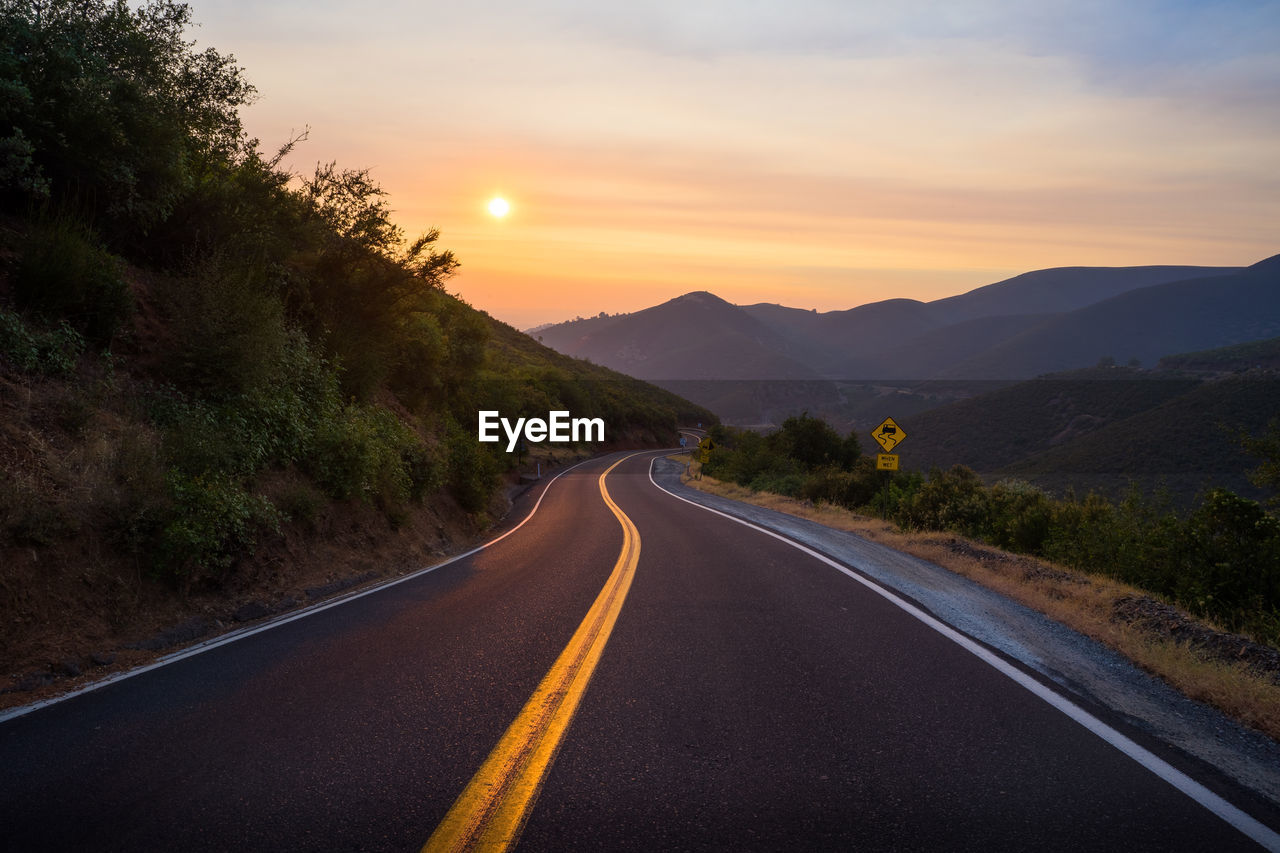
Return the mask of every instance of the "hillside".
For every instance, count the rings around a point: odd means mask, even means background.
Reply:
[[[1247,495],[1258,495],[1245,474],[1259,463],[1241,448],[1242,434],[1260,435],[1280,407],[1280,372],[1257,364],[1280,351],[1280,338],[1264,342],[1166,358],[1162,370],[1148,370],[1124,367],[1098,368],[1039,377],[902,419],[911,441],[902,448],[903,465],[918,470],[963,464],[991,478],[1012,477],[1028,480],[1056,492],[1098,490],[1115,495],[1134,483],[1149,491],[1165,488],[1184,504],[1212,484]],[[1222,367],[1247,362],[1234,373]]]
[[[802,350],[786,334],[708,292],[693,292],[633,314],[577,320],[542,329],[536,336],[542,343],[568,355],[583,358],[644,380],[692,379],[817,379],[817,373],[801,361]]]
[[[1280,337],[1232,346],[1163,357],[1158,365],[1159,369],[1171,371],[1191,371],[1211,375],[1258,370],[1280,371]]]
[[[473,538],[506,512],[521,474],[609,447],[675,445],[681,419],[714,422],[712,413],[649,384],[555,352],[465,304],[444,287],[460,264],[434,230],[410,241],[391,219],[386,194],[367,171],[320,163],[312,175],[296,176],[279,165],[299,139],[268,155],[245,133],[238,111],[255,93],[232,58],[189,42],[187,6],[66,4],[53,16],[23,5],[7,6],[0,17],[9,62],[1,63],[11,103],[1,132],[6,153],[0,209],[0,664],[22,690],[83,667],[119,665],[174,642],[173,625],[183,640],[331,594],[334,590],[429,562]],[[517,418],[560,409],[605,420],[604,444],[531,448],[512,454],[476,438],[480,408]]]
[[[1060,268],[1031,272],[956,296],[925,303],[909,299],[889,299],[839,311],[814,312],[773,304],[736,306],[705,292],[688,294],[658,306],[629,314],[582,319],[538,328],[535,335],[552,348],[647,379],[926,379],[1043,323],[1129,291],[1172,282],[1215,278],[1241,271],[1237,268],[1155,266],[1126,268]],[[1096,362],[1096,355],[1073,368]]]
[[[738,424],[775,425],[789,415],[809,410],[843,427],[859,423],[868,412],[866,403],[882,393],[897,394],[902,411],[915,411],[965,396],[974,381],[1013,380],[1092,366],[1104,358],[1151,365],[1168,354],[1253,340],[1280,332],[1280,300],[1273,260],[1245,268],[1154,266],[1123,268],[1060,268],[1037,271],[933,302],[894,298],[845,310],[820,313],[773,304],[735,306],[709,293],[695,293],[631,314],[585,319],[539,328],[537,339],[563,352],[664,384]],[[913,390],[924,380],[953,380],[942,395]]]
[[[1169,354],[1214,348],[1273,337],[1280,333],[1280,255],[1232,274],[1179,281],[1137,289],[1069,313],[1052,318],[943,371],[942,376],[958,378],[1018,378],[1081,367],[1108,355],[1123,363],[1135,359],[1150,366]]]
[[[1201,384],[1196,378],[1154,376],[1141,370],[1118,368],[1113,370],[1093,369],[1047,376],[1016,384],[906,418],[903,422],[911,443],[902,447],[904,463],[920,470],[962,464],[981,472],[995,471],[1182,396]]]
[[[1280,409],[1280,375],[1234,376],[1205,382],[1150,409],[1113,422],[1000,469],[994,473],[1033,481],[1058,493],[1070,487],[1081,494],[1093,489],[1117,495],[1132,482],[1149,491],[1166,489],[1183,503],[1210,487],[1219,486],[1249,497],[1262,497],[1246,475],[1261,461],[1245,452],[1240,442],[1241,434],[1260,435]]]

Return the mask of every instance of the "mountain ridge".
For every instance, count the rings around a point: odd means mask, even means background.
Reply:
[[[1132,267],[1061,267],[1029,272],[960,294],[927,302],[899,297],[823,313],[770,303],[737,306],[706,291],[694,291],[634,313],[576,320],[538,328],[537,337],[552,348],[649,380],[698,379],[800,380],[973,378],[1024,379],[1042,373],[1089,366],[1104,357],[1154,362],[1164,355],[1228,345],[1271,336],[1280,329],[1280,255],[1245,267],[1151,265]],[[1126,350],[1126,335],[1142,343]]]

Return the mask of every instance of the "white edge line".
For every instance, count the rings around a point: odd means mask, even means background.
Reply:
[[[776,532],[740,518],[687,499],[660,486],[653,477],[654,458],[650,463],[649,478],[656,488],[676,499],[758,531],[781,541],[847,575],[971,653],[1093,733],[1272,853],[1280,853],[1280,834],[1265,825],[1071,701],[1055,692],[960,632],[873,581],[819,552]]]
[[[309,606],[261,624],[233,630],[212,639],[197,643],[166,655],[152,662],[101,679],[55,697],[0,711],[0,724],[41,709],[150,671],[313,615],[417,578],[475,554],[492,546],[518,531],[534,516],[552,485],[564,474],[592,460],[587,459],[566,468],[549,481],[531,510],[516,526],[491,540],[433,565],[370,587]]]

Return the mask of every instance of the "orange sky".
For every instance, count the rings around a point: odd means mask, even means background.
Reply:
[[[844,0],[732,3],[484,2],[460,5],[269,2],[252,6],[217,0],[194,5],[198,40],[235,55],[262,95],[245,113],[247,127],[270,149],[305,126],[311,133],[291,162],[301,172],[325,160],[373,170],[410,236],[435,225],[463,265],[450,287],[474,305],[520,327],[598,313],[636,310],[700,288],[741,304],[764,301],[826,311],[893,296],[933,300],[1029,270],[1059,265],[1249,264],[1280,250],[1280,3],[1043,2],[1037,5],[958,1],[940,18],[931,4],[901,3],[892,11]],[[498,221],[485,208],[494,194],[509,199],[512,213]]]

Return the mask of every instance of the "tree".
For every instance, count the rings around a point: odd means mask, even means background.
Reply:
[[[1280,417],[1272,417],[1265,431],[1259,436],[1255,437],[1246,435],[1242,437],[1242,444],[1247,452],[1261,459],[1259,466],[1251,471],[1249,476],[1251,481],[1260,488],[1269,488],[1274,491],[1269,503],[1273,508],[1280,507]]]
[[[171,213],[178,199],[192,186],[192,167],[204,158],[226,158],[249,148],[237,112],[255,93],[232,58],[210,49],[200,51],[183,35],[192,18],[188,5],[167,0],[153,0],[133,10],[125,0],[0,0],[0,44],[7,46],[0,59],[0,188],[6,208],[16,210],[33,201],[48,200],[94,219],[111,223],[117,241],[131,241]]]
[[[773,448],[798,462],[807,470],[812,470],[825,466],[834,466],[849,470],[858,455],[856,439],[850,444],[822,419],[813,417],[806,412],[787,418],[783,423],[780,430],[770,436],[770,443]]]

